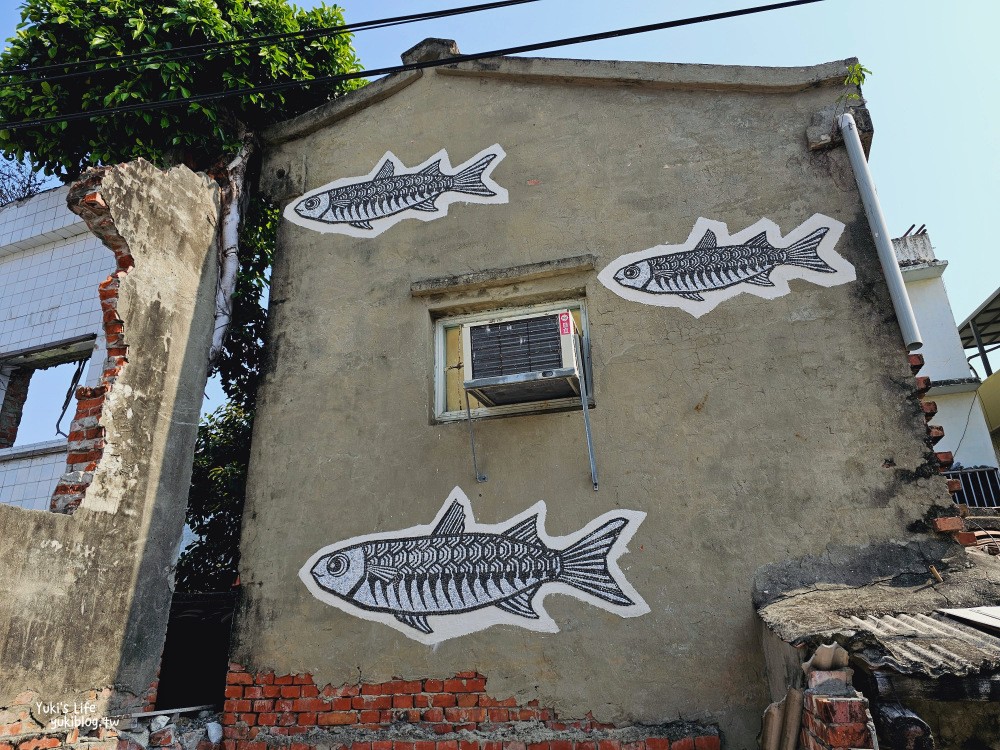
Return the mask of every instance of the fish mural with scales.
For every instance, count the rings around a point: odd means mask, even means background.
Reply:
[[[300,570],[300,577],[317,598],[352,613],[391,624],[417,640],[432,642],[504,622],[555,633],[559,629],[540,605],[545,596],[558,590],[628,617],[649,611],[641,597],[627,582],[615,562],[645,514],[635,511],[616,511],[602,515],[568,538],[552,539],[543,534],[545,503],[540,503],[506,524],[483,526],[475,524],[467,498],[457,487],[432,527],[352,539],[321,550]]]

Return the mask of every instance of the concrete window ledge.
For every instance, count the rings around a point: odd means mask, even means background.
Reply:
[[[17,459],[21,459],[67,452],[67,444],[66,440],[56,440],[36,443],[4,449],[0,449],[0,462]]]

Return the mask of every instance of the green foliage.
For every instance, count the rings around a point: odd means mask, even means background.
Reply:
[[[266,311],[262,305],[263,296],[269,285],[269,274],[280,215],[279,208],[255,196],[249,201],[239,236],[239,256],[240,266],[233,302],[232,317],[224,348],[213,370],[219,373],[223,389],[228,399],[248,411],[253,411],[263,355],[263,338],[266,321]]]
[[[242,515],[253,418],[251,413],[233,403],[227,403],[203,419],[199,427],[186,522],[197,537],[181,554],[175,576],[177,590],[192,592],[225,591],[232,586],[237,575],[240,522]]]
[[[868,75],[873,75],[872,71],[868,69],[858,62],[847,66],[847,73],[843,82],[843,86],[851,86],[859,88],[864,84]],[[839,96],[837,101],[860,100],[861,97],[859,93],[852,91]]]
[[[26,0],[17,32],[0,58],[4,70],[68,63],[199,44],[229,41],[249,36],[300,31],[343,24],[342,10],[324,5],[303,11],[282,0],[179,0],[160,5],[137,0]],[[30,129],[0,130],[0,152],[18,160],[31,153],[36,166],[69,182],[89,165],[116,163],[142,157],[161,166],[183,161],[199,169],[237,148],[241,122],[254,131],[323,103],[340,91],[359,87],[363,82],[352,81],[336,87],[325,86],[296,88],[280,93],[234,95],[225,99],[148,111],[112,114],[68,123],[64,121]],[[40,80],[45,74],[0,79],[0,119],[11,120],[52,117],[142,102],[166,100],[290,80],[301,80],[359,70],[349,34],[298,42],[279,40],[260,47],[242,46],[214,50],[205,57],[97,63],[86,77],[50,81]]]

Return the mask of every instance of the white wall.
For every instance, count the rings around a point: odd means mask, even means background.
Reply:
[[[105,360],[98,284],[116,269],[113,255],[65,205],[68,188],[64,187],[0,208],[0,357],[24,349],[53,343],[87,334],[96,334],[97,338],[87,375],[87,385],[97,385]],[[47,511],[51,493],[65,468],[65,452],[56,442],[0,450],[0,502]],[[5,370],[0,367],[0,404],[6,387]],[[72,418],[75,404],[71,402],[64,425]],[[61,405],[65,391],[51,394]],[[36,394],[29,383],[29,394]]]
[[[955,323],[952,310],[943,280],[940,276],[916,281],[908,281],[904,273],[906,289],[911,302],[924,343],[919,353],[924,356],[925,366],[919,374],[928,376],[933,381],[953,380],[974,377],[967,361]]]
[[[956,460],[965,468],[977,466],[998,466],[997,458],[976,392],[934,395],[932,399],[938,406],[938,413],[931,422],[944,427],[945,435],[935,446],[935,451],[953,451]]]

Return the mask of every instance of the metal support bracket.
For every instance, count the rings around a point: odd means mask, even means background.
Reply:
[[[580,388],[582,409],[584,418],[586,439],[588,449],[591,477],[594,491],[598,492],[598,479],[594,449],[589,416],[589,399],[586,380],[587,367],[582,357],[582,353],[580,347],[579,338],[575,338],[574,343],[577,359],[581,366]]]
[[[468,391],[465,391],[465,401],[470,437],[471,450],[474,473],[476,478],[477,483],[482,483],[487,481],[487,476],[479,471],[477,460],[476,448],[473,425],[473,418],[472,420]]]

